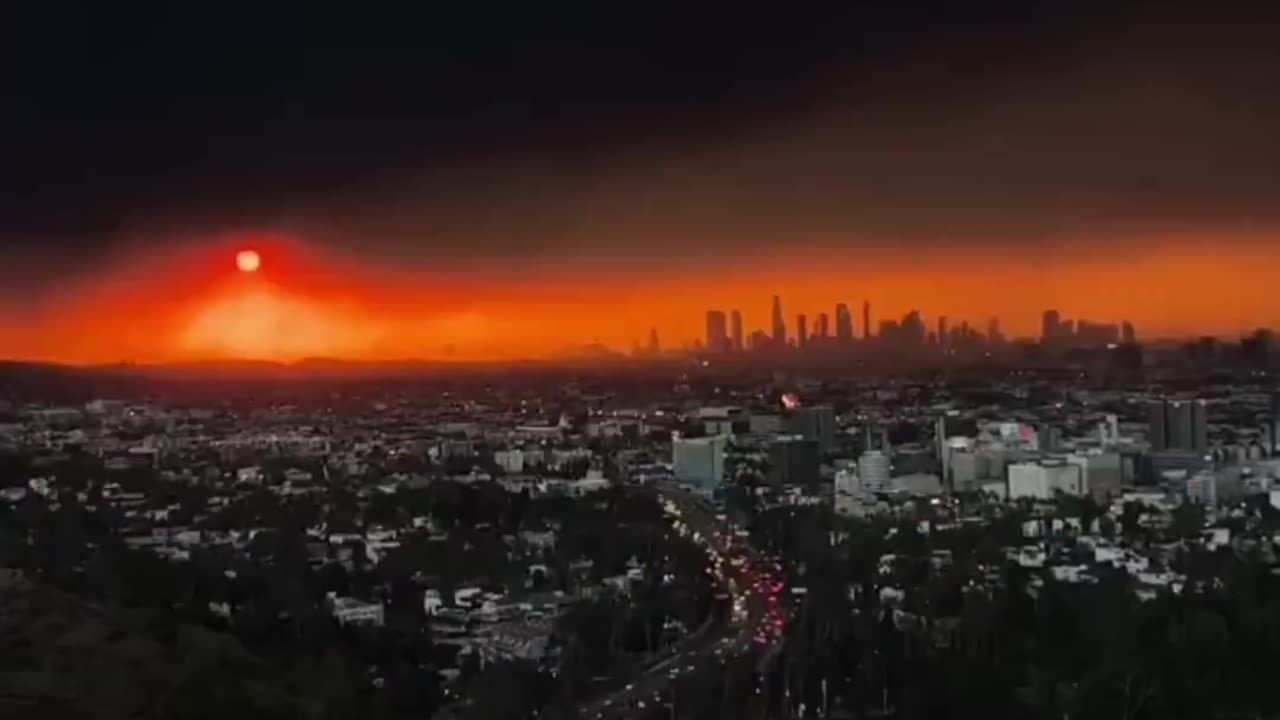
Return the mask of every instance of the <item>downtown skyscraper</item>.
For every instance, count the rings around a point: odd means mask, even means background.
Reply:
[[[775,345],[780,347],[786,345],[786,328],[780,296],[775,295],[773,299],[772,312],[772,338]]]
[[[706,313],[706,332],[705,349],[712,352],[723,352],[729,349],[726,315],[723,311],[711,310]]]
[[[735,309],[731,311],[730,320],[730,337],[732,350],[739,352],[744,349],[743,326],[743,321],[741,312]]]
[[[846,304],[841,303],[836,305],[835,319],[836,327],[836,336],[839,341],[843,343],[851,340],[853,336],[853,325],[850,311]]]

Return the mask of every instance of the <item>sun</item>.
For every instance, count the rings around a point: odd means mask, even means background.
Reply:
[[[257,271],[260,265],[260,256],[253,250],[246,249],[238,252],[236,256],[236,266],[241,272],[250,273]]]

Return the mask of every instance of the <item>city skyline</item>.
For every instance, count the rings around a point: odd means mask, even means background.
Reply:
[[[864,338],[866,311],[871,310],[873,336],[884,318],[899,319],[913,308],[923,311],[927,335],[943,317],[952,328],[964,324],[985,335],[994,317],[1006,339],[1041,337],[1045,308],[1057,308],[1062,316],[1120,324],[1123,341],[1125,320],[1139,328],[1143,340],[1182,339],[1210,335],[1232,340],[1271,325],[1269,306],[1251,293],[1264,288],[1265,265],[1234,266],[1234,277],[1259,279],[1235,284],[1251,296],[1246,301],[1206,303],[1169,283],[1167,287],[1091,284],[1088,288],[1115,287],[1110,293],[1051,294],[1058,304],[1031,304],[1030,293],[1016,293],[1022,304],[1003,307],[990,299],[1005,297],[969,283],[948,293],[946,277],[924,271],[891,283],[864,276],[853,288],[847,278],[810,275],[793,285],[785,279],[755,280],[746,273],[707,282],[696,273],[673,274],[663,286],[631,285],[608,273],[550,286],[513,276],[496,285],[465,277],[435,278],[426,290],[418,271],[379,268],[349,257],[319,254],[306,244],[284,236],[256,233],[235,235],[170,256],[140,257],[109,281],[98,281],[73,294],[28,298],[21,311],[6,311],[0,324],[0,357],[70,363],[171,362],[225,359],[293,360],[316,356],[375,361],[414,358],[465,362],[545,358],[575,353],[574,347],[598,345],[620,352],[647,345],[649,330],[656,329],[665,349],[685,347],[706,339],[705,308],[726,312],[726,335],[732,344],[735,310],[745,348],[757,329],[772,335],[771,298],[777,296],[787,336],[793,336],[796,315],[803,312],[814,326],[826,312],[829,336],[840,338],[842,318],[847,312],[850,338]],[[1098,272],[1072,273],[1060,268],[1025,278],[1026,288],[1062,283],[1066,288],[1131,272],[1130,265]],[[236,267],[237,252],[253,247],[262,264],[251,274]],[[122,322],[102,323],[87,308],[118,307]],[[1243,312],[1235,324],[1212,323],[1235,307]],[[1158,295],[1166,302],[1136,306],[1125,299]],[[164,275],[164,266],[188,267],[184,275]],[[1171,321],[1151,314],[1152,307],[1181,319]],[[1004,290],[1018,290],[1017,277],[1004,280]],[[1137,314],[1120,315],[1126,306]]]
[[[1237,336],[1280,322],[1271,275],[1280,262],[1277,167],[1274,8],[1247,0],[1051,4],[1037,9],[986,0],[960,5],[929,0],[905,6],[883,3],[788,8],[780,13],[651,7],[559,14],[538,6],[489,14],[456,7],[448,23],[426,10],[321,12],[304,24],[279,11],[123,15],[41,10],[15,21],[13,108],[0,119],[9,183],[0,197],[0,357],[75,362],[163,362],[225,357],[486,360],[555,356],[594,344],[625,351],[657,325],[668,348],[705,337],[702,309],[740,307],[745,327],[772,329],[769,297],[783,295],[788,325],[800,312],[840,334],[834,304],[872,299],[878,317],[900,317],[913,307],[982,329],[996,315],[1010,338],[1036,333],[1045,307],[1072,317],[1129,319],[1146,337]],[[231,258],[246,248],[261,254],[255,277],[240,277]]]

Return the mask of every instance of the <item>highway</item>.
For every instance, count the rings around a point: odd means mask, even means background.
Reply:
[[[723,521],[717,519],[714,509],[698,496],[677,487],[663,486],[658,493],[678,529],[706,548],[710,566],[723,593],[727,596],[724,607],[713,611],[716,615],[708,625],[675,646],[665,658],[648,666],[623,687],[579,707],[579,717],[609,719],[651,715],[657,707],[670,706],[674,681],[711,663],[723,664],[726,659],[751,650],[755,646],[767,650],[781,638],[783,619],[779,601],[782,585],[775,577],[774,569]]]

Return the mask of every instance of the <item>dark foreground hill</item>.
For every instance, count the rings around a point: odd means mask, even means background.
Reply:
[[[283,671],[254,656],[233,637],[200,626],[183,623],[158,613],[97,605],[45,586],[0,581],[0,717],[205,719],[236,718],[329,718],[341,706],[322,664]]]

